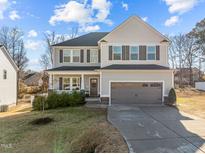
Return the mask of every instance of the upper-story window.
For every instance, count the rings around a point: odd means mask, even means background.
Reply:
[[[73,50],[73,62],[80,62],[80,50]]]
[[[156,46],[148,46],[147,49],[147,60],[156,60]]]
[[[7,71],[5,70],[3,70],[3,79],[6,80],[7,78]]]
[[[122,58],[122,47],[120,46],[113,46],[113,60],[121,60]]]
[[[72,51],[70,50],[64,50],[63,55],[64,53],[64,59],[63,57],[64,61],[65,62],[71,62],[71,55]]]
[[[130,59],[133,60],[138,60],[139,58],[139,47],[137,46],[131,46],[130,49]]]
[[[80,50],[74,49],[76,50],[71,50],[68,49],[64,50],[63,54],[63,58],[64,62],[73,63],[81,62],[80,61]]]
[[[98,63],[98,50],[92,49],[90,51],[90,63]]]

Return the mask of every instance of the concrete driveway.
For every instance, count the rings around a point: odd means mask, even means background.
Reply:
[[[157,153],[168,152],[177,153],[186,152],[190,153],[199,152],[205,152],[205,120],[200,118],[196,117],[180,112],[176,109],[171,107],[163,106],[147,106],[125,105],[113,105],[108,108],[108,119],[121,133],[125,139],[128,145],[131,152],[135,152],[144,153],[142,152],[151,153]]]

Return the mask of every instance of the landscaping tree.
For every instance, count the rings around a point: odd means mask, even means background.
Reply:
[[[176,94],[174,89],[172,88],[169,92],[167,104],[168,105],[172,106],[176,104]]]

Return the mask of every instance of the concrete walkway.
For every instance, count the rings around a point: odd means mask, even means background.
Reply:
[[[121,133],[125,139],[128,145],[131,152],[144,153],[142,152],[151,153],[163,153],[161,152],[184,153],[205,152],[205,120],[200,118],[183,113],[174,108],[163,106],[147,106],[125,105],[113,105],[108,108],[108,119]]]

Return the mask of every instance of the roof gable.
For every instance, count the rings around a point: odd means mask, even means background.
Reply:
[[[90,33],[80,36],[76,38],[65,41],[54,45],[52,46],[98,46],[98,41],[106,35],[109,33],[107,32],[94,32]]]
[[[3,45],[0,45],[0,51],[2,51],[7,59],[8,59],[11,64],[16,71],[18,71],[19,70],[13,59],[11,57],[9,53]]]
[[[130,43],[141,43],[149,41],[152,42],[157,42],[161,43],[166,40],[168,43],[169,41],[169,39],[163,35],[158,31],[150,25],[143,21],[140,17],[134,16],[132,16],[125,21],[113,30],[99,41],[99,42],[104,41],[110,42],[114,41],[117,42],[121,42],[126,43],[126,41]]]

